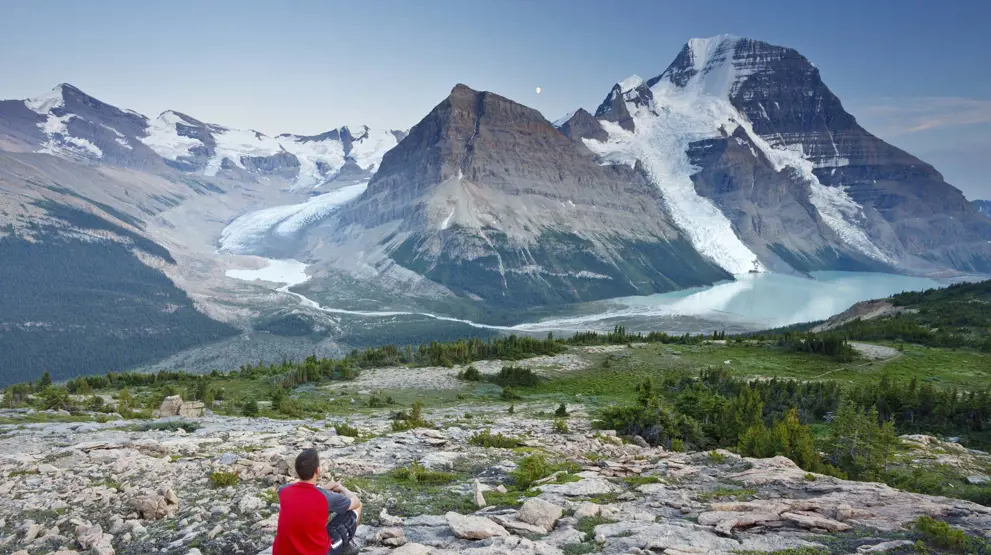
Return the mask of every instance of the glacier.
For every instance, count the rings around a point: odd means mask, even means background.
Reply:
[[[361,195],[367,189],[367,181],[313,197],[302,203],[271,207],[247,213],[238,217],[225,227],[221,233],[219,251],[237,254],[253,254],[268,234],[273,234],[283,237],[290,237],[308,225],[321,219],[335,211],[343,204]]]

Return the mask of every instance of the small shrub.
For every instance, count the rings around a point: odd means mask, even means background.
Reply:
[[[477,382],[482,380],[482,376],[478,369],[472,365],[469,365],[467,368],[457,373],[457,378],[464,381]]]
[[[572,463],[554,463],[547,460],[543,455],[537,454],[533,454],[523,458],[515,469],[510,474],[518,488],[524,490],[529,488],[533,483],[554,473],[560,471],[576,472],[580,470],[580,466]]]
[[[349,423],[345,422],[334,426],[336,433],[340,436],[353,437],[357,438],[360,434],[359,430],[355,427],[351,426]]]
[[[423,402],[418,400],[414,402],[411,408],[408,412],[400,412],[393,415],[392,431],[404,431],[416,428],[432,428],[433,424],[425,419],[422,414],[424,406]]]
[[[259,495],[259,499],[260,498],[269,504],[279,504],[279,499],[278,494],[276,489],[272,488],[264,489]]]
[[[537,385],[540,381],[538,376],[529,368],[514,366],[506,366],[501,369],[499,373],[492,378],[493,382],[503,387],[529,387]]]
[[[508,410],[508,414],[513,415],[515,412],[515,404],[511,404]]]
[[[278,410],[281,413],[292,418],[303,418],[305,410],[302,402],[300,399],[288,397],[283,397],[278,405],[273,404]]]
[[[214,471],[209,476],[209,480],[213,488],[221,488],[238,485],[239,480],[239,476],[237,472]]]
[[[936,547],[956,551],[966,551],[973,547],[974,541],[963,531],[953,527],[944,521],[934,519],[929,516],[920,516],[914,522],[915,531],[919,533],[926,542]]]
[[[502,400],[509,401],[518,400],[522,399],[522,396],[515,392],[512,388],[507,387],[503,389],[501,395]]]
[[[811,482],[816,480],[817,479],[815,475],[811,473],[807,473],[804,475],[804,479]]]
[[[251,398],[242,405],[242,415],[248,417],[255,417],[259,416],[259,409],[257,401]]]
[[[501,434],[503,433],[492,434],[491,430],[487,429],[476,433],[469,438],[468,443],[477,446],[491,448],[514,448],[521,445],[520,439],[514,437]]]
[[[552,425],[552,432],[560,434],[566,434],[570,433],[570,431],[566,421],[561,418],[557,418],[559,419],[555,419]]]
[[[727,456],[724,454],[714,450],[708,453],[709,459],[715,464],[724,464],[727,460]]]
[[[671,438],[671,451],[678,452],[684,452],[685,448],[683,440],[679,438]]]
[[[566,405],[562,402],[555,411],[555,416],[559,418],[566,418],[569,414]]]
[[[370,408],[383,408],[387,406],[387,401],[375,395],[371,395],[367,401]]]

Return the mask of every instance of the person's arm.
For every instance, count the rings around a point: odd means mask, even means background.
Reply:
[[[363,506],[356,493],[351,491],[339,482],[336,482],[331,485],[331,490],[348,498],[351,502],[348,510],[354,511],[359,509]]]

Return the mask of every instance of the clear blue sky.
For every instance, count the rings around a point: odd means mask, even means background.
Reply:
[[[889,0],[795,2],[791,1],[535,0],[432,1],[428,0],[275,2],[261,1],[5,1],[0,4],[0,98],[25,98],[48,90],[66,81],[105,101],[153,116],[166,109],[177,109],[202,120],[269,133],[317,133],[346,123],[405,128],[415,124],[459,82],[501,94],[540,110],[551,120],[579,106],[594,108],[616,81],[634,73],[648,78],[663,71],[688,38],[726,33],[757,38],[798,49],[819,67],[826,82],[868,129],[932,163],[969,196],[991,198],[991,182],[985,169],[991,150],[991,2],[985,0],[940,2]]]

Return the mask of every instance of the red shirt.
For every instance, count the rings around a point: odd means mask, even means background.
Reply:
[[[327,555],[332,544],[327,529],[330,513],[343,514],[350,508],[350,500],[345,496],[335,493],[328,492],[312,484],[304,482],[296,482],[281,487],[278,492],[280,509],[277,532],[273,548],[273,555]]]

